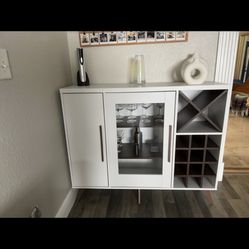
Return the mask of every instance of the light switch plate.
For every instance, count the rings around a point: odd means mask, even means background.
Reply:
[[[11,73],[10,68],[8,57],[7,50],[5,49],[0,49],[0,80],[2,80],[11,79],[12,77]]]

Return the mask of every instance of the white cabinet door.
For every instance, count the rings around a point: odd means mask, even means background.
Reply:
[[[105,94],[105,109],[107,133],[107,146],[109,177],[109,183],[111,187],[138,188],[170,188],[172,176],[172,146],[174,119],[175,97],[175,92],[155,92],[143,93],[109,93]],[[136,138],[142,137],[141,142]],[[137,137],[134,134],[137,129]]]
[[[66,133],[68,152],[72,182],[72,186],[76,188],[85,187],[104,187],[108,186],[107,167],[106,158],[105,135],[103,103],[103,99],[102,94],[61,94],[62,101],[64,121]]]

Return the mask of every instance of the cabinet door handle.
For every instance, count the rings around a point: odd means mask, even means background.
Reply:
[[[169,125],[169,134],[168,138],[169,136],[168,141],[168,162],[170,162],[171,156],[170,158],[171,152],[171,146],[172,140],[171,142],[172,132],[172,125]]]
[[[102,131],[102,127],[100,124],[99,128],[100,134],[100,138],[101,152],[101,156],[102,162],[104,162],[104,158],[103,143],[103,138],[102,134],[103,136]]]

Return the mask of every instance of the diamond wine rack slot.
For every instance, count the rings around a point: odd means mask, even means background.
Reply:
[[[183,108],[178,112],[177,131],[179,133],[214,132],[222,132],[226,102],[227,90],[206,90],[198,92],[192,92],[189,98],[189,93],[181,91],[179,93],[179,106]]]

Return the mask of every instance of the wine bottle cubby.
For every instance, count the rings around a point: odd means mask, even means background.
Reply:
[[[177,135],[176,138],[175,161],[174,182],[174,187],[179,188],[214,188],[215,186],[217,173],[219,153],[220,151],[221,135]]]

